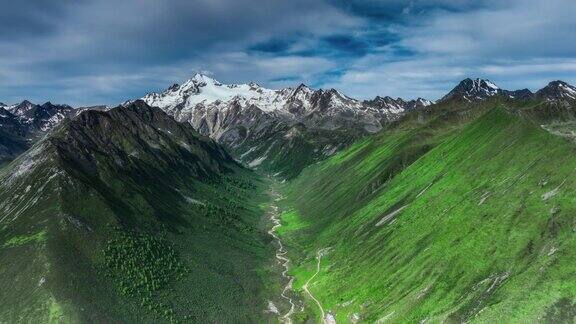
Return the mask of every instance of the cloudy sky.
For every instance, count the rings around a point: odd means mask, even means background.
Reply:
[[[313,87],[334,87],[353,97],[368,98],[380,95],[409,98],[422,97],[437,99],[464,77],[487,77],[502,87],[510,89],[525,88],[536,89],[557,78],[576,84],[576,1],[572,0],[379,0],[101,0],[29,0],[25,1],[5,1],[0,8],[0,102],[13,103],[26,98],[36,102],[50,101],[75,105],[115,104],[183,81],[199,71],[211,74],[220,81],[234,83],[254,81],[269,87],[278,88],[303,82]]]

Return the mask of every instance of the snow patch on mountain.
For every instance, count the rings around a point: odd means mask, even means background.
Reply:
[[[569,101],[576,100],[576,87],[562,81],[552,81],[545,87],[536,92],[536,96],[540,98],[544,99],[548,101],[557,101],[562,102],[567,100]]]
[[[19,162],[11,172],[7,180],[9,183],[15,180],[24,175],[29,173],[46,158],[46,157],[41,154],[45,151],[45,147],[43,143],[39,143],[26,153],[19,158]]]
[[[268,154],[271,146],[279,148],[274,154],[290,155],[287,150],[308,150],[304,147],[310,147],[313,152],[310,161],[315,161],[332,154],[355,138],[380,131],[386,124],[396,120],[410,110],[431,105],[431,101],[421,99],[406,101],[400,98],[378,97],[373,100],[358,100],[350,97],[335,89],[313,89],[303,84],[276,90],[263,87],[255,83],[241,84],[225,84],[205,75],[198,74],[181,85],[175,84],[163,92],[147,94],[141,99],[151,106],[159,107],[180,122],[188,122],[200,133],[210,137],[226,147],[235,154],[238,159],[252,167],[269,167],[270,163],[284,164],[285,158],[280,160]],[[331,145],[329,150],[322,150],[327,145]]]
[[[314,90],[303,84],[296,87],[276,90],[264,88],[255,83],[243,84],[224,84],[206,75],[198,74],[181,85],[175,84],[162,93],[150,93],[142,98],[149,105],[159,107],[181,121],[188,121],[202,133],[218,140],[233,126],[241,125],[245,128],[255,127],[261,129],[263,123],[268,124],[272,121],[281,121],[289,124],[304,123],[308,128],[333,130],[345,127],[361,127],[368,132],[378,132],[386,122],[397,119],[407,110],[432,104],[432,102],[420,98],[412,101],[378,97],[371,101],[362,101],[349,97],[335,89],[323,90],[325,89]]]
[[[569,96],[572,98],[576,98],[576,88],[565,83],[560,85],[561,90],[568,96]]]
[[[174,85],[162,93],[152,93],[145,96],[143,100],[152,106],[157,106],[161,108],[172,108],[180,104],[185,104],[186,107],[194,107],[200,104],[206,105],[213,104],[217,105],[223,102],[237,101],[243,106],[254,104],[264,111],[271,111],[279,109],[286,101],[286,93],[281,90],[273,90],[264,88],[254,83],[246,84],[234,84],[226,85],[210,77],[200,74],[196,74],[193,78],[180,85]]]
[[[503,91],[497,86],[492,82],[488,80],[479,78],[472,80],[474,79],[467,78],[460,82],[456,87],[439,101],[446,101],[452,99],[463,100],[468,102],[472,102],[481,101],[494,96],[501,94]]]
[[[74,116],[75,109],[67,105],[57,105],[47,102],[41,105],[35,104],[27,100],[20,102],[22,103],[6,106],[2,109],[13,115],[19,124],[25,129],[27,133],[33,134],[40,133],[45,133],[53,128],[67,117]]]

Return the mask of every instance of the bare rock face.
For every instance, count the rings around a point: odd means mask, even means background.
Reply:
[[[11,160],[19,154],[30,147],[31,143],[60,123],[64,119],[73,115],[75,110],[71,107],[67,105],[55,105],[49,102],[39,105],[30,102],[26,100],[21,103],[9,106],[5,104],[0,103],[0,164]]]
[[[535,96],[542,99],[549,101],[557,101],[559,102],[568,101],[572,102],[576,100],[576,87],[562,81],[552,81],[545,87],[536,92]]]
[[[439,101],[442,102],[452,100],[458,100],[468,102],[475,102],[484,100],[488,98],[502,94],[503,90],[490,81],[482,79],[474,79],[467,78],[462,81],[453,89],[445,96]]]
[[[47,102],[41,105],[34,104],[26,100],[19,104],[6,108],[14,115],[15,115],[22,125],[28,128],[28,133],[42,133],[51,129],[65,118],[73,115],[75,110],[71,106],[65,105],[57,105]]]

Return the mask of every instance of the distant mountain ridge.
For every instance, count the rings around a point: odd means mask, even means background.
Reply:
[[[548,101],[557,101],[572,100],[576,100],[576,87],[567,83],[563,81],[552,81],[545,87],[537,91],[534,95],[539,98],[542,98]]]
[[[512,91],[502,89],[489,80],[468,78],[463,80],[445,96],[436,102],[420,98],[413,100],[378,96],[371,100],[358,100],[347,96],[335,89],[312,89],[304,84],[277,90],[267,89],[255,83],[226,85],[204,74],[197,74],[181,85],[175,84],[161,93],[149,93],[142,98],[147,104],[161,108],[179,121],[187,121],[201,133],[214,139],[229,149],[237,159],[250,166],[289,178],[297,174],[302,167],[326,158],[359,138],[379,131],[412,110],[421,109],[433,109],[435,105],[442,105],[454,102],[472,103],[501,98],[517,101],[541,100],[552,103],[571,98],[574,94],[574,87],[562,82],[553,82],[536,94],[527,89]]]
[[[159,107],[177,120],[188,122],[202,134],[210,137],[222,144],[239,160],[247,165],[289,178],[295,175],[305,166],[323,159],[362,137],[379,131],[412,110],[432,108],[452,102],[472,103],[501,98],[520,102],[541,101],[554,110],[562,109],[561,116],[576,116],[570,107],[576,99],[576,87],[562,81],[553,81],[535,93],[527,89],[513,91],[502,89],[489,80],[468,78],[463,80],[447,94],[436,102],[420,98],[413,100],[377,96],[371,100],[358,100],[347,96],[335,89],[312,89],[304,84],[276,90],[266,88],[254,83],[226,85],[204,74],[198,74],[181,85],[175,84],[160,93],[149,93],[141,99],[149,105]],[[48,102],[40,105],[26,100],[14,105],[0,104],[0,161],[9,161],[25,149],[40,136],[51,130],[63,120],[85,110],[109,110],[108,106],[83,107],[75,109],[67,105],[59,105]],[[541,115],[559,115],[542,108],[537,113]]]
[[[26,149],[39,137],[52,129],[63,120],[76,114],[77,110],[67,105],[60,105],[47,102],[41,105],[35,104],[27,100],[25,100],[20,103],[12,105],[0,104],[0,163],[10,160]]]
[[[19,104],[7,108],[12,114],[16,116],[21,123],[28,126],[31,133],[44,132],[49,130],[59,123],[65,118],[71,116],[76,111],[70,105],[64,105],[52,104],[51,102],[47,102],[41,105],[34,104],[26,100]]]
[[[486,79],[474,79],[467,78],[462,81],[446,95],[438,101],[439,103],[451,100],[457,100],[469,102],[476,102],[485,100],[494,97],[503,97],[508,99],[527,100],[542,100],[550,102],[556,102],[566,100],[576,100],[576,87],[573,86],[563,81],[553,81],[543,88],[534,93],[528,89],[524,89],[511,91],[499,88],[496,84]]]
[[[162,108],[182,120],[190,120],[192,124],[198,127],[204,124],[209,135],[218,139],[225,130],[227,126],[224,120],[214,120],[214,110],[223,112],[234,106],[246,110],[255,107],[265,113],[289,123],[302,123],[311,128],[330,129],[342,127],[352,123],[357,123],[370,133],[380,130],[386,121],[393,119],[406,110],[419,105],[428,105],[432,103],[423,99],[407,101],[401,99],[383,98],[378,97],[372,101],[362,101],[351,98],[334,89],[325,89],[314,90],[302,83],[294,88],[287,88],[276,90],[264,88],[255,83],[226,85],[206,75],[197,74],[182,85],[174,84],[162,93],[151,93],[141,98],[148,104]]]
[[[298,173],[301,167],[329,156],[360,137],[379,131],[388,123],[401,117],[406,111],[431,105],[431,101],[421,99],[406,101],[400,98],[377,97],[373,100],[359,100],[351,98],[334,89],[322,89],[314,90],[302,83],[296,87],[273,90],[262,87],[255,83],[226,85],[206,75],[198,74],[181,85],[174,84],[162,93],[149,93],[141,99],[150,105],[159,107],[178,120],[190,122],[199,132],[216,140],[227,147],[240,160],[248,165],[290,177]]]

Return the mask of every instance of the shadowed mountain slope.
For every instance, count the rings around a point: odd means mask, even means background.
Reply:
[[[205,321],[216,322],[233,320],[258,321],[263,319],[264,289],[258,271],[268,259],[267,236],[259,230],[260,210],[256,203],[259,191],[255,175],[240,166],[214,141],[197,133],[189,124],[178,123],[159,109],[138,101],[125,107],[119,107],[106,112],[86,111],[61,125],[1,171],[0,200],[0,258],[11,261],[0,266],[0,320],[10,322],[132,322]]]

